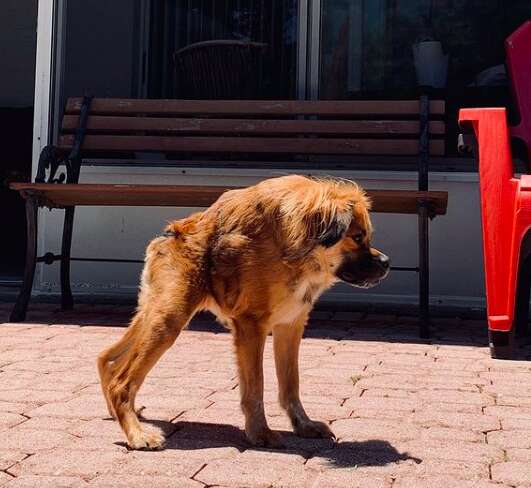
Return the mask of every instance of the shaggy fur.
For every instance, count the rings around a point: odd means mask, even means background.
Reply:
[[[313,305],[322,292],[340,280],[362,287],[374,286],[388,274],[389,258],[369,246],[372,231],[369,215],[369,202],[364,192],[355,183],[348,181],[310,179],[302,176],[288,176],[268,180],[249,188],[227,192],[207,210],[167,225],[165,236],[155,238],[147,248],[137,312],[123,338],[99,355],[98,364],[103,392],[111,415],[119,421],[130,447],[136,449],[161,447],[164,439],[160,434],[143,430],[134,408],[136,394],[149,371],[198,311],[209,310],[233,333],[240,378],[241,406],[245,416],[245,432],[251,444],[277,447],[281,445],[280,435],[268,428],[264,412],[262,359],[266,336],[272,331],[280,402],[291,420],[295,433],[304,437],[334,437],[327,424],[310,420],[303,408],[299,396],[298,351],[304,328]]]

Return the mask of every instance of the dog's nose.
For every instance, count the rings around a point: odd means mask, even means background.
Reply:
[[[377,259],[382,268],[387,269],[390,267],[390,258],[386,255],[382,253],[381,252],[377,258]]]

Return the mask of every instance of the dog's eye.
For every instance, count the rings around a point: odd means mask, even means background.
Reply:
[[[360,233],[355,234],[352,238],[356,244],[361,244],[363,241],[363,237],[364,239],[363,233],[360,232]]]

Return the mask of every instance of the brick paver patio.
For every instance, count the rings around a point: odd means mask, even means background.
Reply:
[[[531,346],[520,347],[517,361],[496,361],[489,359],[484,322],[453,319],[437,319],[433,340],[419,341],[414,318],[346,313],[316,313],[303,343],[301,365],[303,399],[310,416],[330,423],[339,441],[298,439],[289,433],[289,423],[276,404],[276,387],[270,341],[266,350],[266,409],[271,427],[283,431],[287,449],[274,451],[249,448],[243,436],[235,367],[230,336],[206,317],[195,321],[152,372],[137,398],[147,422],[164,429],[168,438],[165,450],[156,452],[128,451],[116,422],[108,420],[95,369],[96,354],[122,334],[131,308],[83,305],[69,313],[55,313],[52,306],[40,305],[29,314],[28,324],[0,324],[0,487],[203,487],[327,487],[398,488],[437,487],[446,488],[531,487]],[[0,319],[6,316],[8,306],[0,306]]]

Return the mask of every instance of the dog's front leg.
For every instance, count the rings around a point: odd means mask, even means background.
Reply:
[[[307,314],[304,314],[291,324],[277,324],[273,329],[274,349],[276,370],[279,386],[279,400],[281,407],[285,409],[291,421],[295,434],[307,438],[336,438],[326,423],[311,420],[306,413],[301,402],[299,394],[299,377],[298,360],[300,344],[307,320]]]
[[[269,429],[265,416],[263,398],[263,353],[267,333],[256,320],[238,320],[234,322],[234,338],[239,370],[239,384],[241,396],[241,405],[245,418],[245,430],[247,438],[253,445],[269,447],[279,447],[283,445],[279,434]]]

